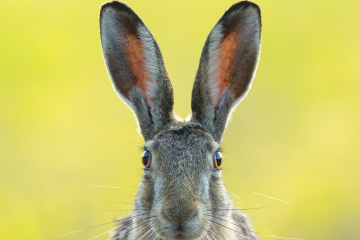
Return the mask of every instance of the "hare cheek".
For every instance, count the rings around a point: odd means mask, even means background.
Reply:
[[[199,191],[198,197],[198,201],[202,203],[205,203],[209,201],[209,181],[211,181],[211,177],[206,174],[204,174],[201,179],[200,184],[198,187]]]
[[[165,185],[165,180],[160,177],[156,176],[158,177],[155,177],[154,190],[154,201],[155,203],[162,202],[164,202],[163,201],[165,197],[165,191],[164,193]]]

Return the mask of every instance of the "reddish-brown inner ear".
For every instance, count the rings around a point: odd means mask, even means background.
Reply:
[[[237,43],[237,37],[235,33],[236,32],[232,32],[225,36],[220,45],[220,55],[218,61],[218,65],[217,69],[218,75],[216,80],[218,84],[217,86],[218,86],[217,96],[215,96],[215,104],[217,104],[223,92],[230,86],[233,74],[234,74],[234,66],[235,66],[234,62],[236,53]]]
[[[146,60],[143,54],[143,47],[138,37],[132,34],[128,34],[125,36],[126,48],[126,52],[127,56],[126,57],[132,70],[132,72],[134,76],[134,83],[138,89],[140,89],[144,94],[145,92],[144,96],[148,104],[150,103],[150,100],[147,93],[148,93],[148,87],[147,82],[152,80],[148,78],[146,74],[145,63]]]

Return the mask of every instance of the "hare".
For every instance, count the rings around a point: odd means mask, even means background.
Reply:
[[[118,220],[118,226],[112,235],[113,240],[143,239],[258,239],[247,217],[233,206],[221,178],[221,166],[223,162],[220,145],[227,122],[234,108],[246,95],[249,90],[256,71],[260,52],[261,26],[261,16],[259,7],[255,3],[244,1],[234,4],[220,19],[210,33],[203,49],[192,93],[192,115],[185,120],[178,119],[173,112],[173,89],[163,61],[159,47],[153,36],[147,27],[135,12],[123,3],[114,1],[102,5],[100,16],[100,28],[102,49],[108,74],[114,89],[133,111],[139,124],[139,130],[145,141],[142,162],[144,166],[143,175],[133,206],[132,212],[124,218]]]

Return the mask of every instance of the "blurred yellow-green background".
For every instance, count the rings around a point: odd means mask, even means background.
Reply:
[[[86,240],[112,228],[111,224],[60,237],[62,234],[109,222],[122,215],[129,209],[134,196],[107,188],[93,187],[89,185],[113,186],[126,193],[134,194],[142,172],[140,159],[143,140],[137,132],[134,119],[129,109],[114,93],[104,66],[100,44],[98,17],[102,0],[72,1],[21,0],[17,1],[2,0],[0,6],[0,239],[49,240]],[[269,232],[279,237],[323,240],[360,239],[360,66],[360,1],[256,0],[261,7],[263,20],[262,51],[256,78],[246,99],[239,105],[225,134],[223,144],[226,149],[223,175],[225,184],[246,190],[250,192],[229,188],[237,206],[243,208],[269,207],[247,211],[262,239],[272,239]],[[143,19],[159,43],[175,91],[175,112],[183,118],[190,114],[191,90],[203,45],[210,30],[225,11],[234,1],[193,1],[127,0],[127,4]],[[261,193],[287,202],[279,201],[249,192]],[[108,239],[106,234],[97,239]]]

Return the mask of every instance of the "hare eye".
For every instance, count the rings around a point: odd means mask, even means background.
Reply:
[[[221,166],[223,161],[223,158],[220,152],[216,152],[214,155],[214,168],[219,169],[220,169]]]
[[[151,163],[151,156],[149,151],[145,151],[142,156],[142,162],[145,168],[149,168]]]

